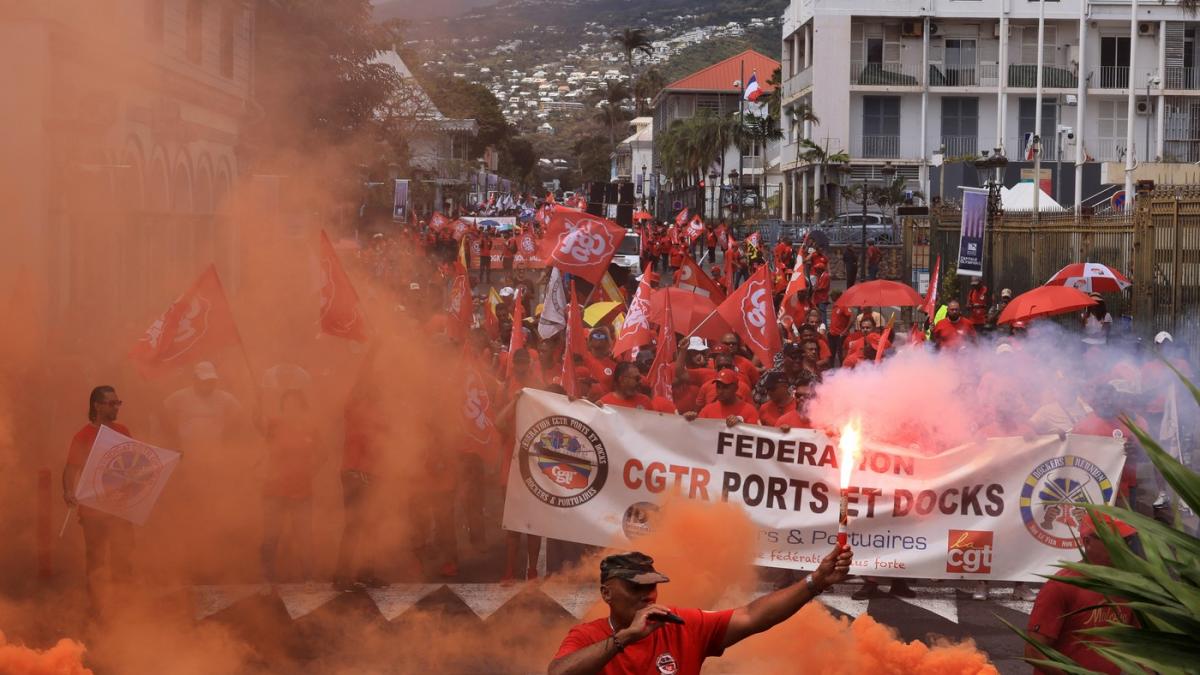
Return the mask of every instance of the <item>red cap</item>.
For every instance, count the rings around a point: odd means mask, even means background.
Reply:
[[[732,369],[726,368],[720,371],[717,376],[716,381],[722,384],[729,385],[737,384],[738,378],[735,372]]]
[[[1120,520],[1106,514],[1097,514],[1110,530],[1115,526],[1117,533],[1123,538],[1137,534],[1137,530],[1132,526]],[[1096,526],[1090,514],[1083,517],[1080,523],[1079,532],[1081,537],[1096,533]]]

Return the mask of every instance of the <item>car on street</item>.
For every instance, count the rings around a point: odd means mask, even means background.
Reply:
[[[877,212],[869,212],[865,214],[861,213],[844,213],[821,223],[816,227],[825,232],[831,245],[852,244],[861,244],[864,222],[866,226],[866,238],[880,244],[900,244],[902,238],[899,229],[890,216]]]

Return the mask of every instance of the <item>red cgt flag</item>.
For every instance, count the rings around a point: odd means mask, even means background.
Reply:
[[[473,324],[473,303],[467,269],[459,262],[455,261],[454,268],[455,275],[452,281],[449,295],[447,299],[447,313],[450,318],[451,336],[460,338],[466,336]]]
[[[214,265],[210,265],[184,294],[175,300],[151,325],[129,353],[130,357],[146,366],[184,365],[209,357],[220,349],[240,342],[240,336]]]
[[[772,286],[767,267],[763,265],[749,279],[718,306],[717,312],[750,348],[764,366],[770,368],[774,361],[774,355],[782,348],[773,299]]]
[[[569,398],[579,398],[579,386],[576,376],[574,355],[587,353],[586,340],[583,329],[580,309],[577,300],[574,283],[571,282],[565,334],[562,368],[560,375],[560,383]]]
[[[687,227],[686,232],[688,243],[690,245],[694,244],[696,240],[705,235],[706,232],[704,223],[698,214],[693,216]]]
[[[804,259],[802,255],[797,255],[793,270],[788,282],[781,307],[789,307],[793,306],[790,301],[798,294],[807,290],[808,284],[804,266]]]
[[[430,230],[438,232],[450,225],[451,221],[445,216],[439,212],[434,212],[430,218],[428,226]]]
[[[541,257],[548,265],[558,268],[561,272],[578,276],[594,284],[599,284],[625,234],[625,228],[611,221],[582,212],[560,211],[554,213],[554,218],[542,243]]]
[[[689,219],[689,209],[684,208],[675,216],[675,224],[679,227],[684,227],[688,223]]]
[[[690,255],[684,254],[676,279],[676,286],[710,298],[715,304],[723,301],[726,296],[724,292],[708,274],[694,261]]]
[[[653,272],[647,271],[643,275],[637,290],[631,302],[625,319],[614,345],[613,356],[618,357],[632,349],[648,343],[654,332],[650,325],[649,315],[650,311],[650,299],[652,292]]]
[[[669,400],[673,400],[673,384],[675,377],[677,347],[670,308],[670,295],[666,299],[665,317],[660,327],[656,355],[649,372],[649,378],[653,396],[659,396]]]
[[[342,266],[326,233],[322,230],[320,234],[320,265],[322,277],[322,284],[320,290],[320,327],[322,333],[359,342],[365,342],[367,338],[366,324],[359,299],[348,276]]]

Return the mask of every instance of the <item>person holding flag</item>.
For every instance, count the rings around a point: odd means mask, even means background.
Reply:
[[[134,545],[133,524],[129,521],[77,503],[75,497],[77,487],[92,447],[102,426],[106,426],[127,437],[133,436],[128,428],[116,421],[123,403],[112,386],[102,385],[91,389],[88,405],[88,422],[74,434],[70,443],[62,476],[63,497],[68,507],[77,510],[78,521],[83,531],[85,551],[85,581],[93,613],[100,610],[96,582],[101,571],[106,567],[113,582],[126,582],[132,579],[131,555]]]

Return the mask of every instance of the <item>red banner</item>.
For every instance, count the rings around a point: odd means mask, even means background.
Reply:
[[[366,323],[359,299],[347,274],[342,266],[326,233],[322,230],[320,234],[320,265],[322,277],[322,283],[320,291],[320,324],[321,332],[333,336],[365,343],[367,338]]]
[[[129,353],[130,357],[146,365],[155,366],[188,364],[211,356],[220,349],[241,341],[226,297],[214,266],[210,265],[184,294],[175,300],[151,325]]]
[[[767,266],[763,265],[741,286],[729,296],[716,310],[750,348],[765,367],[770,368],[774,361],[774,357],[781,347],[780,339],[773,299],[772,288]]]

